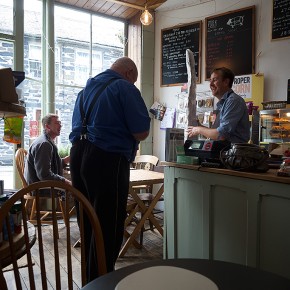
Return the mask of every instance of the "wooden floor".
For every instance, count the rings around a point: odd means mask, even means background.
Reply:
[[[163,255],[163,239],[161,235],[156,231],[153,232],[149,230],[144,233],[143,249],[137,249],[131,246],[128,251],[124,257],[118,259],[116,265],[116,269],[130,265],[147,261],[151,260],[162,259]],[[72,233],[71,238],[73,244],[78,240],[79,236],[78,227],[74,218],[70,224]],[[12,271],[9,271],[9,265],[6,269],[5,276],[9,282],[8,289],[12,290],[16,289],[14,282],[14,276]],[[80,285],[80,273],[79,267],[75,267],[74,269],[77,279],[73,282],[75,282],[75,289],[79,289]],[[49,225],[44,225],[46,233],[45,239],[48,241],[52,241],[51,229]],[[38,284],[39,286],[35,289],[42,289],[41,284],[39,267],[38,267],[36,262],[35,264],[35,272],[38,278]],[[59,223],[59,227],[60,243],[63,243],[65,246],[65,240],[61,238],[62,236],[62,231],[65,231],[65,227],[63,223]],[[73,248],[73,253],[76,259],[77,263],[80,262],[80,248]],[[28,278],[25,269],[23,269],[23,277],[22,275],[24,289],[30,290],[27,288],[25,288],[26,283],[25,282]],[[51,290],[56,289],[52,286],[54,285],[54,281],[49,281],[49,286]],[[51,253],[50,254],[51,260],[53,260],[53,254],[50,250],[48,245],[47,252]],[[20,259],[20,261],[20,265],[26,263]],[[36,244],[32,247],[37,247],[37,241]],[[36,257],[33,258],[36,261]],[[65,269],[65,265],[63,268]]]

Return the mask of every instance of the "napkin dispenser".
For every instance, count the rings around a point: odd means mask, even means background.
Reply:
[[[200,162],[207,161],[218,161],[220,156],[220,151],[231,144],[229,141],[221,140],[213,141],[215,140],[191,140],[189,139],[185,141],[184,146],[185,155],[190,156],[194,156],[199,157]]]

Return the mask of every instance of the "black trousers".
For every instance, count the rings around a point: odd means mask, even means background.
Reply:
[[[80,140],[71,147],[70,162],[72,182],[73,186],[82,192],[92,204],[99,218],[103,233],[107,266],[108,272],[113,271],[123,241],[124,225],[126,214],[126,209],[129,186],[130,165],[128,160],[120,154],[105,152],[86,140]],[[87,278],[89,282],[97,277],[97,264],[95,247],[91,243],[92,233],[90,223],[85,221],[85,241],[87,268]]]

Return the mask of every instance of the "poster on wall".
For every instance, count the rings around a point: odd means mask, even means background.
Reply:
[[[205,53],[206,61],[206,74],[205,79],[209,80],[212,69],[223,66],[229,68],[237,75],[254,74],[255,44],[255,38],[254,34],[255,30],[255,6],[245,8],[205,18],[205,33],[206,41],[205,45],[206,49]]]
[[[202,21],[191,23],[168,28],[161,30],[161,86],[182,85],[188,82],[188,79],[186,63],[186,50],[189,49],[193,52],[195,60],[195,68],[197,80],[197,83],[200,83],[200,79],[201,37],[201,27]]]
[[[246,99],[250,99],[252,96],[252,75],[245,75],[243,76],[236,76],[234,80],[232,88],[235,93],[239,95],[243,98]]]

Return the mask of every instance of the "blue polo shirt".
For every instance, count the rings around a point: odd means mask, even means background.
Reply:
[[[149,131],[150,127],[150,119],[147,108],[141,95],[139,90],[133,84],[122,78],[122,76],[110,69],[88,80],[83,92],[84,96],[83,108],[86,113],[97,91],[106,83],[113,78],[117,78],[105,88],[98,98],[93,108],[87,121],[87,139],[98,147],[105,151],[123,154],[129,160],[133,159],[138,143],[133,136],[133,134]],[[82,120],[80,110],[80,95],[76,101],[72,119],[72,131],[69,138],[72,143],[80,139],[82,128]]]
[[[234,90],[231,90],[225,93],[221,99],[217,104],[217,108],[219,111],[219,117],[220,123],[217,129],[219,133],[219,136],[223,137],[233,143],[247,143],[250,138],[250,125],[248,111],[246,104],[243,98],[232,91]]]

